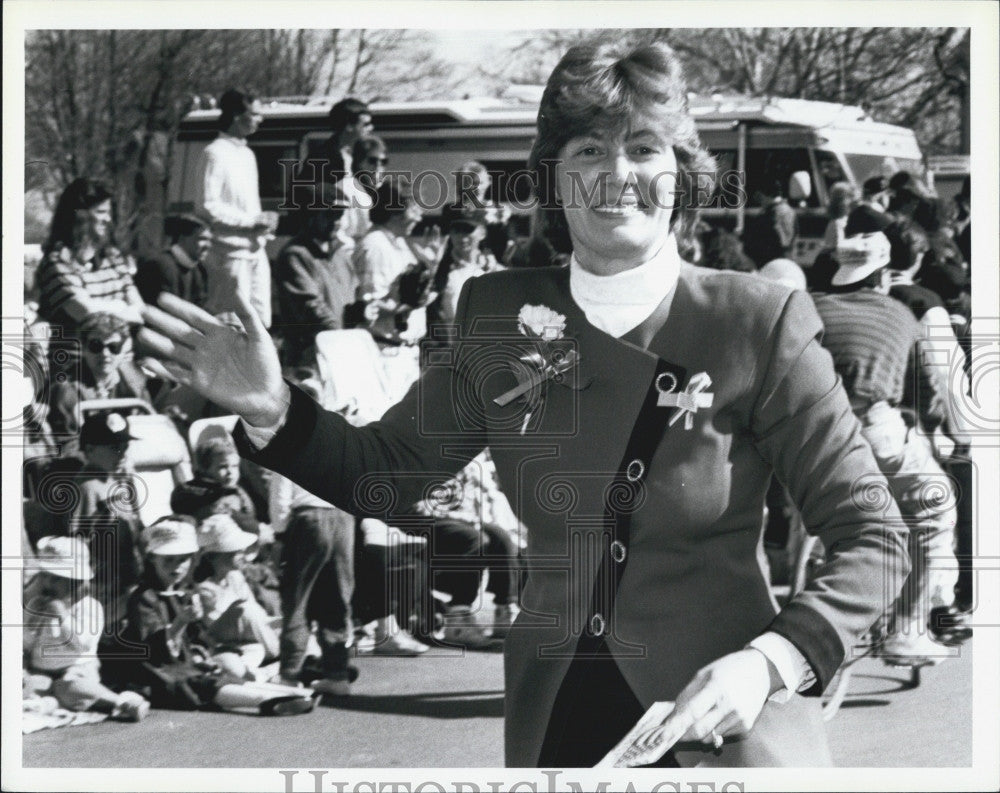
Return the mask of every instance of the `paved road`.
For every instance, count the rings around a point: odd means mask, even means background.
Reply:
[[[50,731],[24,736],[24,766],[41,767],[257,767],[324,769],[343,767],[489,767],[502,765],[502,655],[493,651],[407,659],[359,657],[360,677],[349,700],[303,716],[273,719],[218,713],[154,712],[140,725],[109,723]],[[959,657],[924,672],[921,686],[913,690],[903,689],[909,673],[867,659],[857,664],[849,696],[839,715],[828,726],[835,763],[842,766],[879,767],[922,766],[968,766],[971,762],[972,644]]]

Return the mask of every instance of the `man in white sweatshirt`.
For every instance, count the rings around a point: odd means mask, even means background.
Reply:
[[[256,131],[261,121],[259,103],[249,94],[229,88],[222,96],[219,103],[221,110],[219,136],[204,150],[199,166],[200,190],[197,209],[210,221],[214,239],[208,262],[208,293],[206,309],[215,314],[232,310],[234,283],[249,299],[266,327],[271,325],[271,284],[270,267],[264,246],[267,236],[274,231],[275,219],[261,210],[256,157],[245,140]]]

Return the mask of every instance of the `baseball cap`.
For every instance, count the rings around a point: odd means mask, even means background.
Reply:
[[[80,435],[80,445],[113,445],[126,444],[131,440],[137,439],[130,434],[127,421],[121,414],[114,412],[109,413],[97,413],[89,415],[84,421]]]
[[[858,282],[874,272],[889,264],[891,247],[888,238],[880,232],[860,234],[845,238],[837,247],[835,255],[839,266],[831,280],[832,286],[842,286]]]

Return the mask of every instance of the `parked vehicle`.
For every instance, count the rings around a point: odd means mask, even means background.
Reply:
[[[810,265],[818,251],[827,220],[825,210],[829,187],[839,180],[858,185],[871,176],[905,169],[924,177],[922,155],[912,130],[873,121],[861,108],[817,101],[716,96],[691,98],[690,105],[704,143],[716,157],[720,172],[736,172],[746,200],[731,201],[720,191],[704,214],[708,221],[741,232],[748,218],[760,212],[759,190],[777,180],[787,188],[787,196],[800,215],[800,234],[793,256],[801,264]],[[432,212],[455,199],[454,169],[470,159],[479,160],[494,174],[489,197],[511,205],[523,234],[528,234],[532,183],[525,164],[534,135],[539,93],[524,87],[507,98],[372,104],[371,109],[376,133],[386,140],[390,154],[389,170],[411,173],[420,199]],[[263,209],[281,212],[283,219],[274,248],[292,231],[285,198],[299,162],[321,159],[323,143],[328,139],[327,114],[333,98],[300,100],[278,99],[264,101],[262,125],[249,143],[258,159]],[[202,150],[217,135],[217,109],[191,111],[182,122],[174,149],[167,199],[168,211],[191,211],[194,207],[197,167]]]

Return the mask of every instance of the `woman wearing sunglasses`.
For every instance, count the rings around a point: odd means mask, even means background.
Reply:
[[[78,376],[71,374],[63,380],[52,378],[50,424],[55,436],[71,436],[70,444],[74,444],[80,428],[79,403],[86,400],[120,398],[138,398],[151,401],[144,377],[128,356],[130,341],[128,323],[107,313],[97,313],[86,318],[78,328],[82,348],[82,352]]]

